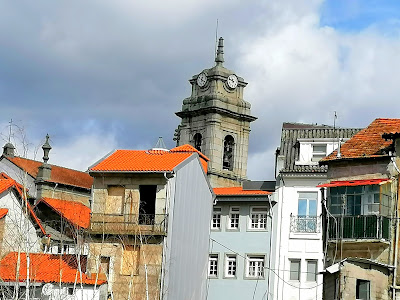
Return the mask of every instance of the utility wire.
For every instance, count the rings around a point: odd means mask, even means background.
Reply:
[[[324,283],[317,284],[316,286],[310,287],[299,287],[292,284],[286,281],[281,277],[279,275],[276,271],[276,270],[280,271],[277,269],[273,269],[265,266],[262,268],[270,270],[280,279],[285,283],[290,286],[295,288],[302,289],[307,289],[307,290],[316,288],[317,287],[322,285]],[[212,238],[210,238],[210,240],[230,251],[238,256],[243,258],[243,259],[247,260],[247,257],[244,256],[228,247],[219,242]],[[311,273],[309,272],[300,272],[303,273]],[[285,271],[287,270],[282,270]]]

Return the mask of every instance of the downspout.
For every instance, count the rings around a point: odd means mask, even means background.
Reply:
[[[162,256],[162,261],[161,266],[162,264],[161,273],[160,295],[160,299],[164,299],[164,295],[166,266],[166,252],[168,248],[167,241],[167,234],[165,234],[163,239],[164,239],[163,251]],[[170,204],[168,197],[171,195],[170,188],[171,190],[171,185],[169,181],[169,179],[166,172],[163,173],[165,180],[166,178],[166,191],[165,212],[165,232],[167,233],[169,221],[168,223],[169,214]],[[170,178],[174,177],[174,173],[171,173],[172,177]]]
[[[271,261],[272,237],[273,227],[272,229],[273,223],[273,215],[272,206],[271,202],[270,195],[268,195],[269,204],[270,208],[269,209],[271,218],[270,220],[271,224],[269,238],[270,239],[269,244],[269,254],[268,273],[268,290],[270,290],[271,274]],[[267,295],[267,299],[269,299],[269,292]]]
[[[399,177],[400,171],[397,165],[394,157],[391,158],[391,159],[396,170],[398,174],[397,175],[397,181],[396,202],[395,221],[396,223],[395,228],[396,234],[395,232],[394,251],[394,267],[393,280],[392,287],[393,285],[392,299],[395,300],[396,298],[396,294],[397,282],[396,284],[397,278],[397,271],[398,251],[399,231],[399,222],[398,218],[399,218],[398,214],[399,208],[399,199],[398,194],[400,186],[399,181]]]

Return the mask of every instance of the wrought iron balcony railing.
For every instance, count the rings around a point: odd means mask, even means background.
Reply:
[[[290,227],[291,232],[300,233],[319,233],[321,225],[320,224],[320,217],[316,216],[293,216],[292,214],[291,218],[291,222]]]
[[[167,214],[125,214],[121,215],[117,214],[92,213],[91,217],[90,230],[93,233],[120,234],[142,234],[161,235],[166,233],[167,225]]]
[[[328,239],[376,239],[381,240],[379,239],[389,240],[390,234],[390,218],[382,216],[376,215],[359,215],[355,216],[339,216],[335,217],[329,216],[329,222]]]

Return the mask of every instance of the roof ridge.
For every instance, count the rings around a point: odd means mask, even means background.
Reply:
[[[86,171],[82,171],[75,169],[54,164],[51,164],[49,163],[50,166],[58,167],[60,168],[69,170],[83,173],[87,173]],[[17,158],[31,161],[35,162],[40,163],[42,164],[43,162],[36,160],[28,158],[26,158],[18,156],[14,156],[13,158]],[[9,159],[9,157],[5,156],[3,157],[5,157]]]

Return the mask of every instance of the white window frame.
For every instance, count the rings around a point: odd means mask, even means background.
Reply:
[[[310,259],[311,260],[306,260],[307,265],[307,269],[306,280],[308,282],[315,282],[317,281],[318,267],[318,260],[314,260]],[[309,269],[310,264],[315,264],[315,273],[311,273]],[[314,278],[310,279],[311,275]]]
[[[218,273],[219,275],[218,269],[219,255],[217,254],[209,254],[208,269],[208,277],[211,278],[218,278]]]
[[[222,217],[222,208],[220,207],[213,207],[213,210],[211,224],[211,229],[216,231],[221,230]]]
[[[228,229],[233,230],[239,230],[240,222],[240,207],[238,206],[231,206],[230,209],[228,221]],[[236,225],[237,226],[232,226],[232,225]]]
[[[251,230],[257,230],[266,231],[268,226],[268,207],[266,206],[252,206],[254,207],[250,207],[250,211],[248,227]],[[256,220],[256,222],[252,222]],[[257,210],[259,211],[254,211]],[[265,222],[262,221],[264,220]]]
[[[289,259],[289,280],[292,281],[300,282],[301,278],[301,259],[297,259],[292,258],[294,259]],[[292,271],[292,264],[294,263],[298,263],[298,268],[297,273],[293,273],[296,271]],[[299,279],[292,279],[292,274],[296,274],[298,278]]]
[[[311,161],[313,162],[317,162],[326,156],[327,156],[327,147],[328,147],[327,143],[314,143],[311,145],[312,149]],[[325,151],[317,151],[313,148],[316,147],[320,147],[323,146],[325,147]]]
[[[246,257],[246,278],[251,279],[264,279],[265,277],[265,255],[249,254]]]
[[[226,254],[225,259],[225,270],[224,277],[229,278],[236,278],[237,270],[237,258],[236,254]]]

